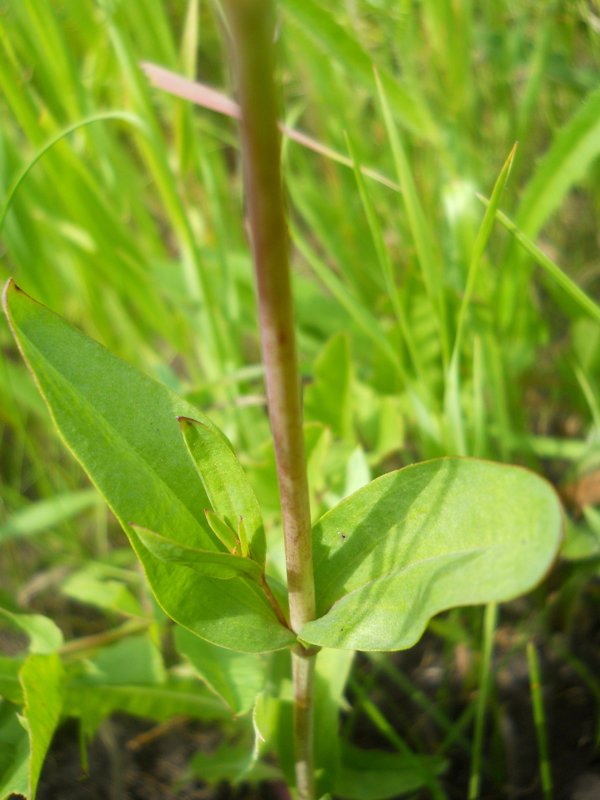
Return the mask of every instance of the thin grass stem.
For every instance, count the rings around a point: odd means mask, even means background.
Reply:
[[[484,616],[483,647],[479,695],[477,701],[472,755],[468,794],[468,800],[476,800],[479,796],[481,781],[481,769],[486,707],[487,707],[490,685],[493,642],[497,619],[497,604],[491,603],[486,606]]]
[[[545,715],[541,687],[540,671],[536,648],[532,642],[527,642],[527,654],[534,720],[539,756],[539,767],[542,790],[544,800],[553,800],[553,787],[548,750]]]

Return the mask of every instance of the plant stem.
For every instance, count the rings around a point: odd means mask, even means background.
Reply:
[[[313,726],[314,718],[313,708],[314,704],[314,691],[316,654],[306,654],[298,651],[292,653],[292,671],[294,694],[294,751],[295,757],[296,791],[299,800],[311,800],[315,797],[314,762],[313,744],[314,736]]]
[[[274,10],[271,0],[223,0],[233,45],[233,56],[240,104],[245,186],[249,229],[256,275],[259,317],[269,415],[274,441],[285,544],[291,627],[296,633],[315,616],[315,603],[309,502],[289,263],[289,242],[280,159],[280,133],[278,129],[277,94],[274,79]],[[314,796],[312,720],[315,656],[299,648],[293,655],[293,671],[295,706],[294,736],[296,752],[297,793],[300,800],[311,800]]]

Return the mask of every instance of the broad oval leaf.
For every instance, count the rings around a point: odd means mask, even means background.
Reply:
[[[222,553],[223,548],[208,527],[203,512],[210,504],[179,430],[177,416],[200,418],[208,429],[216,430],[200,411],[115,356],[30,297],[9,280],[3,299],[13,334],[47,404],[58,431],[120,520],[142,564],[158,603],[170,617],[194,633],[224,647],[247,652],[260,652],[284,648],[296,639],[279,621],[263,594],[250,580],[237,580],[224,584],[181,565],[163,563],[145,548],[129,525],[129,521],[165,536],[175,535],[180,545]]]
[[[550,568],[561,542],[562,512],[556,493],[546,481],[525,469],[473,459],[445,458],[414,465],[382,476],[349,497],[322,517],[313,529],[314,567],[319,618],[305,625],[299,637],[305,642],[326,647],[366,650],[396,650],[408,648],[420,638],[430,617],[450,607],[508,600],[532,588]]]

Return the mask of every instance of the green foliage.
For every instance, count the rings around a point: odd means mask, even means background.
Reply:
[[[339,795],[350,800],[386,800],[420,789],[425,783],[424,770],[433,775],[444,770],[445,764],[443,759],[433,757],[429,759],[417,760],[413,757],[374,750],[362,751],[357,748],[346,745],[343,750],[341,771],[337,786]]]
[[[27,732],[20,722],[16,710],[4,703],[0,708],[0,799],[5,800],[14,794],[27,797],[29,785],[28,773],[29,765],[29,744]]]
[[[179,627],[175,629],[175,644],[179,653],[189,660],[197,673],[215,694],[219,696],[235,714],[243,714],[253,708],[257,695],[263,690],[266,679],[267,661],[259,655],[252,655],[237,653],[213,645],[194,636],[184,629]]]
[[[0,607],[0,618],[4,618],[9,624],[25,633],[29,639],[29,649],[31,653],[42,654],[54,653],[63,643],[63,636],[61,631],[53,620],[38,614],[25,614],[15,613]]]
[[[184,445],[176,418],[198,416],[199,412],[161,386],[132,369],[9,284],[5,297],[12,327],[23,354],[35,376],[57,426],[69,447],[83,464],[121,522],[143,564],[158,601],[173,619],[213,642],[237,650],[252,652],[277,649],[293,641],[292,633],[279,623],[263,592],[251,581],[236,581],[225,593],[214,580],[216,560],[236,564],[239,558],[222,552],[204,521],[203,509],[210,504]],[[200,566],[192,571],[188,562],[196,556]],[[189,598],[202,598],[200,609]],[[211,557],[213,566],[201,567]],[[234,567],[226,566],[228,577]],[[141,527],[141,538],[134,532]]]
[[[352,438],[352,372],[348,337],[343,334],[339,334],[330,340],[324,348],[315,362],[314,380],[306,389],[304,397],[304,411],[307,419],[317,421],[328,427],[339,438]]]
[[[30,761],[40,759],[55,719],[34,721],[36,756],[19,718],[25,701],[19,672],[30,656],[60,657],[64,671],[62,716],[76,716],[88,736],[115,710],[162,722],[178,714],[220,725],[223,744],[194,767],[204,780],[292,779],[290,728],[292,699],[287,649],[294,640],[264,595],[263,571],[285,614],[284,565],[274,461],[264,403],[252,280],[238,187],[236,141],[230,121],[150,89],[137,63],[151,60],[229,91],[217,18],[209,4],[95,3],[9,0],[0,19],[2,246],[4,274],[138,369],[142,375],[13,290],[17,335],[59,427],[58,435],[6,328],[0,329],[0,423],[3,445],[0,460],[1,624],[23,650],[0,658],[0,796],[28,792]],[[390,472],[418,460],[459,454],[524,464],[560,483],[597,468],[600,332],[597,294],[598,52],[594,11],[584,3],[514,4],[355,2],[330,5],[282,0],[278,41],[285,123],[306,131],[335,154],[326,159],[286,139],[284,153],[294,243],[294,290],[307,423],[305,427],[322,615],[313,625],[331,642],[338,616],[363,638],[377,622],[363,619],[367,595],[395,603],[382,642],[405,646],[439,608],[522,591],[546,570],[557,544],[556,501],[532,474],[470,461],[456,473],[464,502],[450,491],[415,553],[407,551],[413,528],[397,524],[411,497],[390,484],[426,465]],[[317,658],[319,788],[341,797],[382,797],[414,792],[442,767],[442,759],[358,751],[350,744],[368,706],[357,693],[343,699],[353,651],[326,648]],[[599,512],[589,504],[568,519],[561,556],[572,562],[553,575],[551,599],[544,588],[528,600],[516,633],[572,641],[572,602],[582,602],[584,581],[598,574]],[[477,681],[466,674],[456,717],[450,671],[422,707],[447,738],[419,737],[423,728],[387,700],[388,683],[375,681],[370,655],[356,674],[417,753],[469,751]],[[390,515],[368,514],[374,545],[356,569],[342,560],[353,531],[335,523],[359,496],[366,498],[389,480]],[[466,610],[433,621],[430,640],[448,655],[459,642],[475,666],[481,660],[478,613]],[[532,491],[548,510],[548,549],[540,560],[523,558],[515,523],[533,513]],[[506,537],[495,546],[455,516],[491,512]],[[175,667],[166,670],[155,643],[170,627],[163,611],[177,621]],[[70,625],[72,600],[94,607],[91,643]],[[507,771],[492,733],[483,779],[504,786]],[[101,500],[105,496],[144,564],[140,572]],[[443,473],[437,471],[414,503],[439,500]],[[511,502],[498,501],[489,469],[505,476]],[[61,436],[98,488],[90,489],[78,465],[64,456]],[[519,139],[510,175],[499,167]],[[493,195],[487,214],[475,198]],[[444,530],[453,533],[453,547],[442,548]],[[352,524],[365,530],[364,507]],[[338,734],[339,710],[346,710],[343,734]]]
[[[99,500],[98,493],[90,489],[86,489],[75,492],[71,492],[48,499],[39,501],[13,513],[5,522],[0,525],[0,542],[13,538],[38,535],[52,528],[64,520],[77,515],[88,508],[98,504]]]
[[[179,421],[186,444],[197,468],[212,507],[234,532],[238,531],[241,521],[244,532],[244,540],[250,549],[253,561],[262,567],[265,556],[265,538],[260,508],[253,491],[237,459],[222,434],[204,423],[180,417]],[[238,545],[242,549],[242,541]]]
[[[28,797],[34,797],[45,757],[55,730],[61,717],[64,693],[64,670],[58,654],[41,655],[32,653],[25,661],[19,673],[24,699],[23,724],[29,736]]]
[[[507,600],[532,588],[550,568],[561,541],[562,515],[559,500],[549,485],[534,474],[520,469],[476,460],[442,459],[416,465],[382,476],[340,503],[316,524],[314,534],[315,578],[319,618],[303,627],[299,637],[310,644],[364,650],[395,650],[410,647],[419,639],[430,617],[452,606]]]

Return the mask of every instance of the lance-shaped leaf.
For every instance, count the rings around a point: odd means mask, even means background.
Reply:
[[[23,724],[28,733],[30,745],[29,766],[28,797],[34,798],[45,757],[61,715],[64,693],[64,669],[57,654],[41,655],[36,654],[28,657],[21,669],[19,675],[25,702],[23,714]]]
[[[561,540],[562,514],[557,495],[547,482],[526,469],[471,459],[450,458],[425,462],[384,475],[346,499],[322,517],[313,529],[316,588],[319,618],[305,625],[299,637],[308,643],[327,647],[367,650],[396,650],[410,647],[418,640],[431,616],[452,607],[510,599],[531,589],[548,571],[556,555]]]
[[[263,593],[248,579],[229,581],[226,591],[222,582],[206,577],[189,568],[160,561],[145,548],[127,522],[132,521],[163,536],[173,535],[181,546],[217,552],[225,550],[205,523],[204,511],[210,504],[176,423],[179,416],[201,418],[208,428],[215,429],[200,411],[116,357],[18,289],[11,280],[5,289],[4,302],[11,327],[22,354],[35,378],[61,436],[120,520],[141,562],[159,604],[169,616],[198,635],[224,647],[253,653],[286,647],[295,639],[289,630],[281,625]]]
[[[209,426],[201,421],[180,416],[179,421],[185,441],[199,474],[214,511],[222,518],[234,532],[237,528],[242,517],[252,558],[263,565],[265,557],[265,537],[260,507],[253,490],[241,466],[224,435],[213,426]]]
[[[235,714],[244,714],[252,708],[258,694],[264,687],[267,675],[268,657],[254,654],[241,654],[217,647],[201,640],[180,627],[175,627],[174,632],[174,642],[179,653],[189,660],[199,675],[215,694],[222,698]]]
[[[135,531],[142,544],[157,558],[166,563],[175,564],[193,569],[197,573],[214,579],[229,580],[238,577],[246,577],[260,582],[262,572],[261,567],[255,561],[228,553],[203,550],[182,545],[172,539],[160,535],[152,531],[133,525]]]

